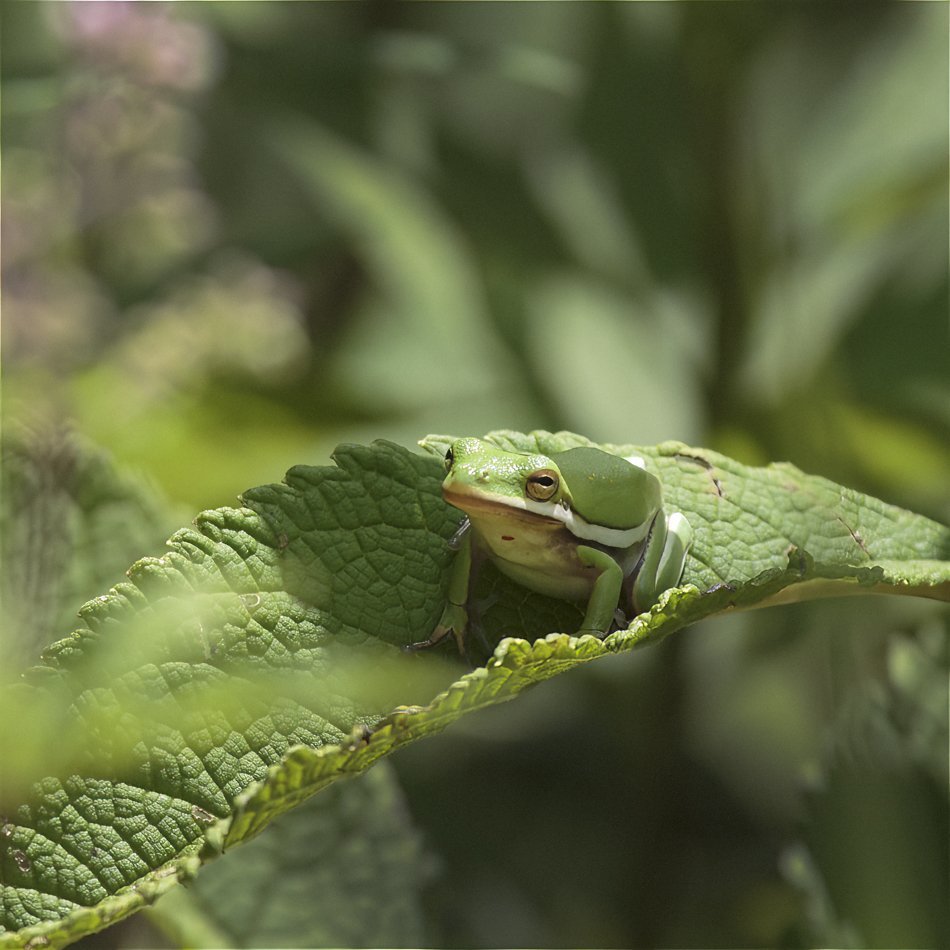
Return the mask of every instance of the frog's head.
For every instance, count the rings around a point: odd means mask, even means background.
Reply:
[[[447,501],[474,517],[487,511],[497,516],[507,510],[514,519],[526,513],[562,523],[576,537],[614,547],[628,547],[646,536],[661,503],[660,483],[655,477],[625,459],[591,447],[580,447],[552,456],[509,452],[475,438],[455,440],[446,455],[446,475],[443,485],[443,494]]]

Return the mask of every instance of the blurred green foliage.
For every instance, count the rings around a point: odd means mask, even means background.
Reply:
[[[0,682],[6,682],[35,661],[41,649],[76,629],[78,606],[96,592],[108,588],[143,551],[154,549],[177,528],[181,517],[146,479],[117,471],[110,457],[67,429],[34,433],[14,426],[4,432],[2,466],[3,502],[0,506],[0,598],[4,611],[1,625],[10,634],[0,642]]]
[[[424,946],[426,934],[419,896],[420,885],[433,875],[432,861],[421,848],[418,832],[413,828],[390,763],[384,762],[358,778],[333,786],[275,822],[267,832],[241,848],[239,860],[221,860],[204,869],[191,887],[174,889],[149,911],[149,916],[178,946],[212,948],[359,946]]]
[[[385,437],[408,444],[429,431],[566,428],[613,442],[695,441],[751,462],[781,459],[948,522],[950,514],[950,348],[948,344],[947,5],[689,4],[320,4],[316,2],[2,4],[3,277],[3,423],[67,420],[191,508],[220,505],[298,462],[322,462],[337,442]],[[411,809],[444,869],[428,899],[433,938],[448,945],[939,945],[947,943],[947,610],[889,601],[796,606],[704,624],[638,656],[571,676],[396,758]],[[128,553],[119,543],[108,559],[69,574],[74,609]]]

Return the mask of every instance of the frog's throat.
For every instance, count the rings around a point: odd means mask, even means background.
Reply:
[[[500,508],[509,508],[513,517],[539,517],[562,524],[574,537],[595,542],[610,548],[625,549],[643,540],[647,535],[653,521],[653,516],[641,524],[625,529],[613,528],[588,522],[563,501],[555,503],[491,493],[483,489],[471,490],[461,485],[443,486],[443,497],[451,504],[477,517],[479,512],[492,512],[497,514]]]

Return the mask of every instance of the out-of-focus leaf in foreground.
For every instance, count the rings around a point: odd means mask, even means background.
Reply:
[[[172,538],[165,556],[137,561],[127,580],[82,609],[83,628],[45,651],[42,662],[4,703],[4,749],[17,745],[14,711],[51,705],[74,727],[56,744],[74,747],[63,758],[51,747],[49,773],[21,777],[3,790],[0,883],[6,944],[17,947],[36,939],[60,946],[138,909],[198,870],[201,863],[253,837],[277,817],[338,778],[362,772],[387,752],[441,729],[467,712],[510,699],[527,687],[592,659],[633,649],[711,614],[788,597],[878,589],[950,599],[950,528],[781,464],[755,470],[705,450],[670,442],[654,448],[607,446],[612,452],[641,455],[665,484],[666,504],[687,514],[696,536],[682,586],[667,593],[653,610],[602,641],[558,632],[576,629],[577,609],[538,597],[488,572],[476,595],[491,603],[482,614],[488,644],[504,638],[480,667],[461,677],[445,649],[407,656],[402,647],[429,634],[440,613],[450,552],[447,543],[461,516],[440,499],[441,462],[380,441],[368,447],[340,446],[332,468],[294,467],[283,484],[252,489],[243,496],[244,508],[210,510]],[[569,434],[498,432],[488,437],[501,446],[550,453],[587,441]],[[425,446],[440,455],[447,438],[431,436]]]
[[[152,918],[182,946],[223,947],[422,946],[425,938],[418,889],[433,870],[409,821],[395,775],[385,762],[351,782],[339,783],[282,818],[241,851],[241,860],[214,862],[187,888],[173,889],[151,912]]]

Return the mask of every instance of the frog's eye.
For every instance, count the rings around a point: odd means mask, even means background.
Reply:
[[[548,500],[557,492],[559,480],[558,475],[554,470],[542,469],[531,474],[527,479],[525,491],[530,498],[540,501]]]
[[[452,466],[454,462],[454,454],[451,447],[449,448],[446,453],[444,460],[444,465],[447,472],[450,471]]]

